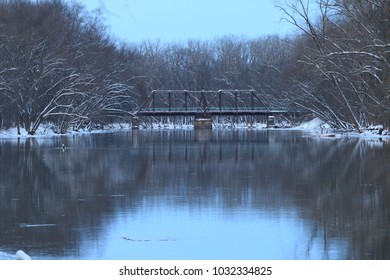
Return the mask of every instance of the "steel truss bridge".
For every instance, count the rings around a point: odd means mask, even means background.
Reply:
[[[181,90],[154,90],[148,95],[140,108],[135,112],[135,116],[140,117],[145,117],[149,116],[153,117],[164,116],[195,116],[195,118],[218,116],[263,116],[286,115],[290,115],[295,113],[282,108],[276,108],[268,106],[261,96],[253,89],[247,90],[203,90],[199,91]]]

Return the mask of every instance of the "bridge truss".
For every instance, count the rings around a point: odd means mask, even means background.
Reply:
[[[220,90],[216,91],[204,90],[199,91],[177,90],[153,90],[147,97],[143,105],[136,112],[136,116],[197,116],[204,115],[211,116],[215,115],[223,116],[254,115],[265,115],[284,114],[289,112],[282,108],[271,108],[261,97],[255,90],[249,90]]]

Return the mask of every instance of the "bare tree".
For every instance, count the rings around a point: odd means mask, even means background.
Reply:
[[[360,131],[371,122],[378,121],[381,117],[374,112],[379,107],[386,113],[390,110],[384,94],[376,94],[383,84],[383,74],[387,73],[389,64],[385,56],[379,50],[379,46],[385,47],[386,43],[376,36],[371,36],[375,33],[375,28],[368,19],[376,14],[377,10],[382,10],[386,7],[378,3],[383,1],[368,1],[370,5],[355,5],[354,3],[367,3],[363,1],[344,1],[330,0],[308,1],[298,0],[287,3],[280,8],[285,12],[287,20],[296,26],[302,33],[301,39],[305,42],[304,49],[298,61],[301,65],[307,65],[314,75],[306,73],[307,77],[301,77],[297,80],[298,88],[297,96],[302,98],[294,98],[296,103],[322,117],[339,127],[345,128],[352,127]],[[310,4],[316,5],[317,16],[311,17],[312,8]],[[358,13],[363,17],[356,17]]]
[[[133,108],[135,95],[131,82],[131,78],[126,77],[128,68],[120,59],[115,45],[105,33],[105,28],[97,15],[85,13],[82,7],[78,5],[70,6],[60,1],[39,1],[35,3],[25,0],[16,1],[4,1],[0,3],[1,24],[0,51],[0,65],[3,70],[0,74],[0,98],[2,102],[1,111],[9,114],[10,121],[22,126],[30,134],[34,134],[42,122],[49,121],[60,125],[60,132],[68,128],[71,120],[81,123],[105,122],[130,115]]]

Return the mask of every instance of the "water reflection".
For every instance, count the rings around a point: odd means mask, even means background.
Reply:
[[[103,134],[13,141],[0,141],[0,251],[13,252],[21,248],[34,257],[44,259],[294,259],[389,259],[390,245],[389,231],[390,227],[389,203],[390,193],[389,143],[346,139],[314,139],[293,131],[199,131],[139,131],[132,133]],[[63,151],[62,142],[68,147]]]

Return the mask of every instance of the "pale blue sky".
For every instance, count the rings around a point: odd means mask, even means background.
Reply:
[[[294,33],[294,27],[284,21],[280,21],[284,14],[274,6],[276,0],[75,0],[86,6],[89,11],[100,7],[113,35],[120,40],[137,43],[142,41],[159,39],[163,42],[185,42],[190,39],[210,40],[227,35],[243,36],[247,38],[253,38],[273,34],[285,35]]]

